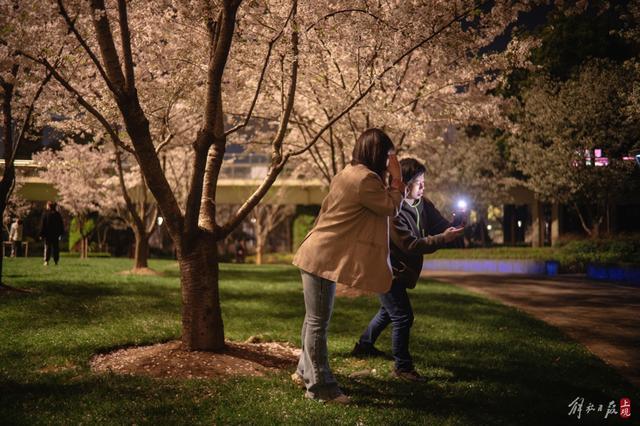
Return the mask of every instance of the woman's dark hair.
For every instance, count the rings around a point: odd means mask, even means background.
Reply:
[[[426,173],[426,167],[419,161],[414,158],[406,158],[401,160],[400,159],[400,163],[403,181],[407,184],[412,180],[418,176]]]
[[[371,128],[363,132],[357,140],[352,155],[352,165],[361,164],[365,166],[380,176],[384,178],[389,151],[395,148],[388,135],[381,130],[376,128]]]

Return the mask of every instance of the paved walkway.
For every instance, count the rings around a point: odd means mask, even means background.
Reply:
[[[571,337],[585,345],[590,351],[614,367],[633,384],[640,387],[640,288],[609,283],[593,282],[582,276],[563,276],[555,277],[512,275],[484,275],[443,271],[425,271],[422,276],[458,285],[520,309],[562,330]]]

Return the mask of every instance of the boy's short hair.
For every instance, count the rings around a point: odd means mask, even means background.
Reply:
[[[426,168],[423,163],[414,158],[405,158],[399,161],[401,168],[403,182],[408,184],[412,180],[418,176],[426,173]]]

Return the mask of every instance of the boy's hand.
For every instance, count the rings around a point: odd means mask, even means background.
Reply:
[[[452,227],[447,228],[443,233],[446,244],[447,243],[451,242],[460,237],[464,235],[464,227],[458,227],[460,228]]]

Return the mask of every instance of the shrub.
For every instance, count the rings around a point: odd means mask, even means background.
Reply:
[[[315,219],[314,215],[306,214],[299,214],[295,219],[293,223],[293,239],[294,251],[298,248],[307,234],[311,229],[314,223]]]
[[[77,220],[78,219],[74,217],[71,222],[69,229],[69,251],[76,251],[76,246],[80,241],[82,239]],[[90,218],[84,222],[83,233],[88,236],[95,228],[95,223],[94,219]]]
[[[563,244],[559,249],[560,262],[565,265],[570,266],[568,270],[577,271],[584,271],[588,263],[605,264],[616,264],[624,266],[636,266],[640,265],[640,235],[619,235],[606,238],[594,239],[586,239],[569,241]]]

